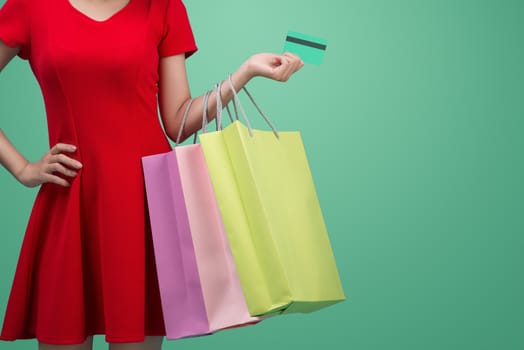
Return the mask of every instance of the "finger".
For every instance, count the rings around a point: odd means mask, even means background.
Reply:
[[[297,63],[296,61],[293,68],[293,72],[291,73],[294,73],[301,69],[303,66],[303,62],[299,61]]]
[[[286,66],[283,72],[283,79],[282,81],[286,82],[290,77],[294,71],[294,64],[291,62],[289,62]]]
[[[52,147],[50,151],[52,155],[55,155],[64,152],[72,152],[76,151],[76,146],[69,144],[57,143]]]
[[[45,174],[44,177],[44,182],[47,183],[51,183],[59,185],[64,187],[68,187],[70,186],[69,182],[55,175],[47,174]]]
[[[294,54],[288,53],[284,54],[287,59],[288,59],[295,69],[296,70],[301,66],[304,64],[304,63],[300,57]]]
[[[277,56],[273,57],[273,58],[271,62],[273,66],[278,66],[282,65],[282,58],[280,56]]]
[[[56,154],[58,155],[53,155],[51,158],[50,163],[61,163],[71,168],[78,169],[82,168],[82,164],[76,160],[63,154]]]
[[[284,54],[284,55],[281,56],[283,61],[284,61],[288,64],[292,62],[293,58],[292,60],[292,57],[289,56]]]
[[[285,65],[283,64],[275,69],[273,72],[272,80],[273,79],[277,81],[283,82],[285,77]]]
[[[67,168],[62,165],[63,164],[58,163],[54,163],[49,165],[48,164],[46,171],[48,173],[58,173],[62,174],[66,176],[73,177],[77,175],[77,172],[73,170]]]
[[[291,64],[289,59],[284,56],[282,56],[282,65],[278,67],[275,71],[275,80],[283,82],[287,80],[288,72],[290,70]]]
[[[291,63],[297,67],[296,70],[300,69],[304,64],[303,60],[298,56],[294,54],[290,53],[285,53],[284,55],[291,60]]]
[[[283,55],[289,58],[294,61],[301,61],[301,58],[295,54],[294,54],[290,52],[285,52]]]
[[[293,60],[291,64],[290,65],[292,66],[290,71],[289,72],[289,77],[290,77],[296,72],[303,66],[303,62],[300,60]]]

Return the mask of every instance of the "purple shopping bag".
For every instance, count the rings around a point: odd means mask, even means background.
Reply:
[[[146,157],[142,159],[155,255],[161,299],[167,338],[172,339],[208,334],[210,332],[195,255],[181,183],[175,152]]]

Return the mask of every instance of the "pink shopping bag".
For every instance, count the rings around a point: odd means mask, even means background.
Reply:
[[[236,269],[216,200],[202,150],[200,145],[190,145],[175,148],[189,221],[206,309],[210,327],[210,331],[215,331],[247,324],[256,323],[259,319],[250,316],[247,305]]]

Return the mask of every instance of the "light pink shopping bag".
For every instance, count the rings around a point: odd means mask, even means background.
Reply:
[[[190,145],[175,148],[184,195],[200,278],[210,329],[212,331],[249,324],[256,323],[259,319],[250,316],[224,228],[203,154],[200,145]]]

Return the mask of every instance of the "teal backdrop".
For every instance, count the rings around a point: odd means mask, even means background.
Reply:
[[[306,66],[286,84],[259,79],[249,82],[252,92],[280,130],[301,130],[348,301],[309,315],[293,315],[269,320],[257,326],[220,333],[212,336],[165,343],[165,349],[427,349],[524,349],[524,256],[524,163],[524,3],[520,0],[323,0],[205,1],[185,0],[200,50],[187,62],[192,92],[198,96],[232,71],[254,52],[281,52],[288,29],[328,39],[328,49],[322,66]],[[39,89],[27,63],[16,57],[0,75],[0,127],[29,159],[37,160],[47,149],[45,112]],[[18,185],[6,171],[0,168],[0,314],[3,318],[26,224],[36,192]],[[0,349],[37,349],[35,340],[0,343]],[[106,349],[103,337],[96,336],[95,349]],[[252,109],[248,109],[256,126],[265,127]]]

